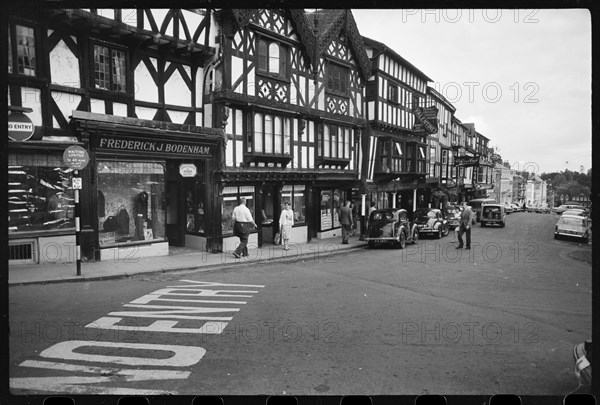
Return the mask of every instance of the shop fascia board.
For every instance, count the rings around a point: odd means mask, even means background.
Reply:
[[[109,134],[118,135],[139,135],[159,138],[163,140],[166,138],[183,140],[192,142],[197,141],[211,141],[217,143],[223,141],[225,137],[225,133],[223,129],[219,129],[204,127],[199,127],[183,124],[177,124],[160,121],[145,120],[134,118],[109,115],[79,111],[73,111],[70,122],[75,123],[75,128],[79,131],[102,131]]]

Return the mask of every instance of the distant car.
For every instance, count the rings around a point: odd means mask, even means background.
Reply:
[[[437,209],[418,209],[415,213],[415,223],[420,234],[432,235],[439,239],[443,236],[449,235],[449,228],[448,221],[443,216],[441,210]]]
[[[505,210],[506,214],[509,214],[514,212],[513,206],[511,204],[507,203],[505,203],[504,206],[505,206]]]
[[[454,229],[460,226],[460,219],[462,211],[462,207],[458,206],[450,206],[446,209],[446,213],[444,217],[447,222],[448,228],[450,229]]]
[[[565,211],[571,209],[585,209],[585,207],[579,205],[569,204],[564,204],[556,208],[555,206],[552,210],[552,211],[558,214],[562,214]]]
[[[479,198],[469,201],[468,204],[472,210],[475,214],[473,223],[478,222],[479,222],[481,215],[481,210],[483,205],[488,204],[492,204],[496,203],[495,199],[485,198]]]
[[[513,208],[513,212],[517,212],[522,211],[522,207],[515,203],[511,203],[511,205]]]
[[[588,218],[576,215],[566,215],[562,214],[555,227],[554,238],[558,239],[563,236],[580,239],[583,243],[587,243],[589,238],[589,226],[590,222]]]
[[[391,244],[401,249],[405,247],[406,242],[416,243],[419,237],[419,233],[417,227],[409,221],[406,209],[383,209],[373,211],[369,217],[367,235],[365,239],[371,249],[378,244]]]
[[[506,215],[505,210],[505,204],[487,204],[482,207],[482,212],[480,221],[481,223],[481,228],[490,225],[498,225],[501,227],[505,227],[505,219]]]

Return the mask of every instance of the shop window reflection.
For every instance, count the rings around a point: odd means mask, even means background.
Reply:
[[[164,164],[151,162],[128,162],[100,161],[97,166],[98,180],[97,200],[98,204],[99,234],[99,245],[104,246],[119,243],[128,243],[142,241],[162,240],[165,236],[164,177]]]

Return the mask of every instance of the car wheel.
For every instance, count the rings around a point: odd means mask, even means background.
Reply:
[[[448,235],[450,231],[448,227],[444,227],[443,230],[443,235],[444,237]]]
[[[480,225],[481,227],[485,227],[486,226],[484,222],[481,222]]]
[[[368,241],[368,244],[369,248],[374,248],[375,244],[375,242],[373,241]]]
[[[418,229],[415,228],[413,231],[412,240],[413,244],[416,244],[419,238],[419,234]]]
[[[587,244],[589,239],[588,238],[587,236],[583,236],[582,239],[582,243]]]
[[[554,239],[558,240],[559,238],[558,234],[554,234]]]
[[[402,230],[399,235],[398,248],[403,249],[405,248],[406,242],[406,237],[404,232]]]
[[[501,222],[500,226],[503,227],[505,227],[505,223],[503,222]]]

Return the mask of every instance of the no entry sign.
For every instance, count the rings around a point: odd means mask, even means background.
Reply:
[[[23,114],[19,112],[12,112],[8,117],[8,135],[10,139],[17,141],[24,141],[29,139],[33,135],[35,128],[30,118]]]

